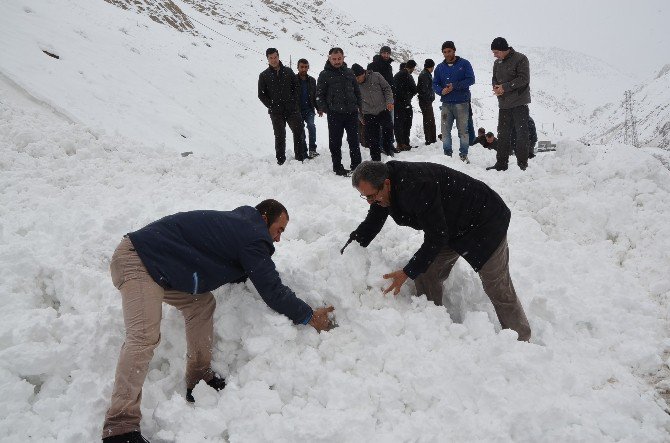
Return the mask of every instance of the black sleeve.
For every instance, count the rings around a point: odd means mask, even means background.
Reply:
[[[389,209],[380,206],[376,204],[372,204],[364,221],[360,224],[356,230],[351,233],[350,238],[357,241],[362,247],[367,247],[380,231],[384,225],[389,214]]]
[[[265,79],[262,73],[259,75],[258,86],[258,97],[263,104],[269,109],[271,105],[271,100],[267,93],[267,89]]]
[[[290,80],[292,97],[299,110],[300,102],[300,84],[297,75],[289,68],[287,68],[287,74]]]
[[[328,87],[326,78],[323,71],[319,76],[317,83],[316,100],[318,110],[324,112],[328,112],[327,101],[327,87]]]
[[[442,205],[440,188],[439,184],[431,182],[425,182],[418,186],[418,188],[412,195],[417,195],[421,198],[416,198],[407,204],[412,205],[419,225],[424,232],[424,242],[402,270],[412,279],[425,272],[442,248],[448,244],[449,234]]]
[[[312,309],[303,301],[297,297],[293,291],[282,283],[271,256],[267,245],[262,241],[256,241],[246,245],[240,254],[240,263],[262,298],[269,307],[275,311],[286,316],[297,324],[304,323],[312,314]]]

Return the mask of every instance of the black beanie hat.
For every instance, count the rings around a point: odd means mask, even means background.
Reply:
[[[430,68],[435,66],[435,61],[429,58],[425,60],[424,64],[424,68]]]
[[[406,62],[406,66],[405,67],[410,69],[414,69],[417,65],[416,61],[415,61],[411,59]]]
[[[501,37],[497,37],[492,41],[491,46],[491,50],[494,50],[505,51],[509,49],[509,46],[505,38]]]
[[[380,54],[385,53],[385,52],[390,53],[392,52],[390,47],[388,46],[382,46],[379,52]]]
[[[442,48],[440,49],[444,50],[446,48],[450,48],[454,50],[455,52],[456,48],[455,45],[453,41],[446,41],[442,44]]]
[[[354,64],[353,64],[351,68],[355,75],[355,76],[359,76],[364,74],[365,73],[365,69],[360,65],[356,63]]]

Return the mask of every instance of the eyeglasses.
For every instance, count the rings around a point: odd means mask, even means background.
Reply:
[[[380,192],[382,191],[383,187],[381,189],[377,190],[378,191],[373,194],[367,195],[360,195],[361,198],[365,200],[369,203],[375,201],[375,200]]]

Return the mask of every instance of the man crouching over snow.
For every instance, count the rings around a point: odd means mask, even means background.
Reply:
[[[350,236],[349,242],[356,239],[362,247],[367,247],[380,231],[390,215],[398,225],[424,231],[424,242],[404,268],[382,276],[393,281],[384,292],[397,294],[408,277],[414,280],[418,296],[424,294],[437,305],[442,305],[443,285],[458,258],[463,257],[479,274],[485,292],[491,301],[502,327],[516,330],[519,340],[528,341],[532,333],[522,306],[516,294],[509,271],[509,256],[507,233],[511,213],[499,195],[485,184],[465,174],[442,165],[432,163],[391,161],[385,164],[381,162],[365,161],[358,166],[352,176],[352,184],[370,206],[367,217]]]
[[[330,329],[328,314],[334,310],[332,306],[313,310],[289,288],[283,285],[271,257],[274,252],[273,242],[279,242],[289,220],[288,212],[281,203],[271,199],[261,202],[257,207],[243,206],[230,211],[214,211],[204,210],[179,213],[165,217],[125,236],[114,252],[110,268],[113,284],[121,293],[126,336],[118,361],[111,403],[103,424],[103,442],[147,442],[140,433],[140,408],[142,388],[154,350],[159,343],[163,301],[175,307],[184,315],[187,344],[186,400],[193,403],[192,390],[201,379],[218,391],[225,387],[224,379],[217,377],[210,368],[212,353],[214,298],[211,291],[227,283],[239,282],[250,279],[267,305],[277,312],[285,315],[296,324],[308,324],[320,331]]]

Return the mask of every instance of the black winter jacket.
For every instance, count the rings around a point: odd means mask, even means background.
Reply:
[[[280,68],[278,71],[270,67],[260,73],[258,83],[258,97],[261,101],[268,109],[268,113],[284,113],[289,114],[299,112],[299,99],[300,89],[297,77],[291,69],[280,63]]]
[[[412,279],[425,272],[442,247],[448,246],[462,256],[478,272],[500,244],[507,232],[511,213],[499,195],[484,183],[456,170],[435,163],[390,161],[386,163],[391,183],[391,206],[387,208],[374,204],[370,206],[367,217],[350,236],[366,248],[380,231],[389,214],[397,224],[424,231],[424,242],[402,270]]]
[[[426,69],[421,71],[418,77],[417,88],[418,98],[420,102],[428,103],[432,103],[435,99],[435,93],[433,89],[433,79],[431,73]]]
[[[417,92],[417,87],[413,76],[405,69],[401,69],[394,77],[395,107],[407,107],[411,106],[411,99]]]
[[[266,224],[258,210],[249,206],[243,206],[230,211],[214,211],[206,210],[177,213],[158,220],[128,235],[139,256],[153,280],[164,288],[195,294],[211,291],[227,283],[240,282],[249,277],[267,306],[278,312],[285,315],[296,323],[302,323],[313,315],[311,308],[295,295],[293,291],[282,283],[271,257],[275,249]]]
[[[373,57],[373,61],[367,65],[367,70],[376,72],[380,73],[393,89],[393,71],[391,63],[394,61],[390,57],[389,60],[385,60],[378,54]]]
[[[359,86],[352,70],[347,67],[346,62],[339,68],[334,68],[328,60],[318,77],[316,98],[317,104],[317,109],[322,112],[341,113],[353,113],[358,111],[362,105],[362,101]]]
[[[309,99],[308,99],[310,110],[314,111],[317,107],[316,98],[316,81],[314,77],[307,75],[308,95]],[[299,76],[300,75],[296,75],[298,81],[298,85],[301,89],[301,80]],[[300,98],[301,90],[299,89],[298,95]]]

